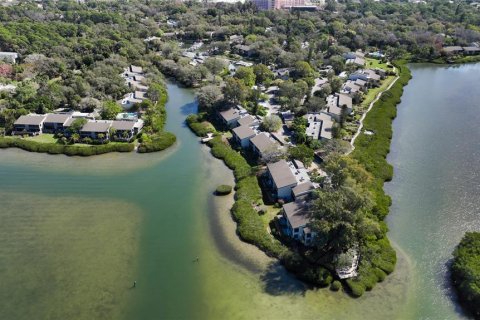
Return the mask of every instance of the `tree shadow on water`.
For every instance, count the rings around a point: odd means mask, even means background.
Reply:
[[[269,294],[274,296],[287,295],[295,294],[303,296],[308,288],[305,284],[300,281],[290,274],[288,272],[280,263],[276,262],[270,264],[265,272],[260,276],[260,280],[262,281],[265,292]]]
[[[187,116],[190,114],[194,114],[197,113],[197,102],[195,101],[190,103],[185,104],[180,107],[181,114]]]

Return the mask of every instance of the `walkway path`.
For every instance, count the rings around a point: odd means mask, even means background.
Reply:
[[[399,76],[397,76],[388,87],[384,90],[378,93],[375,99],[370,103],[368,108],[364,114],[362,116],[360,120],[360,124],[357,130],[350,143],[351,145],[351,149],[345,154],[348,155],[355,149],[354,143],[356,139],[361,132],[363,125],[364,120],[368,113],[372,108],[375,103],[381,98],[382,94],[390,89],[395,83],[399,78]]]

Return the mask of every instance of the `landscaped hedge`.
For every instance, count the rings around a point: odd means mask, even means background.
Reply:
[[[453,284],[457,291],[462,305],[471,313],[476,320],[480,318],[480,232],[467,232],[453,253],[454,259],[450,268],[451,272],[451,277]]]
[[[148,140],[145,140],[139,145],[138,150],[139,153],[145,153],[161,151],[173,145],[176,141],[176,137],[173,133],[167,132],[160,132],[156,134],[151,136],[150,136]]]
[[[187,117],[186,122],[189,127],[197,136],[201,137],[205,137],[209,133],[215,133],[216,131],[214,127],[210,122],[206,121],[201,121],[197,115],[193,114],[192,114]]]
[[[279,258],[287,251],[286,247],[268,233],[257,211],[253,208],[253,204],[259,203],[263,197],[255,175],[251,167],[242,156],[223,141],[219,135],[208,142],[208,144],[211,148],[211,152],[215,157],[223,160],[228,167],[233,170],[236,181],[236,200],[234,205],[231,210],[232,215],[237,224],[237,231],[241,239],[258,247],[269,255]]]
[[[372,289],[376,283],[384,280],[387,274],[393,272],[396,262],[396,254],[386,235],[387,228],[383,221],[388,214],[392,199],[385,193],[383,188],[384,182],[392,180],[393,174],[393,167],[387,162],[386,158],[390,150],[390,144],[392,136],[392,122],[396,115],[396,105],[400,103],[403,92],[403,88],[411,78],[411,74],[404,61],[394,63],[399,71],[399,78],[389,90],[383,93],[381,97],[375,104],[364,120],[364,129],[374,131],[375,135],[360,135],[355,142],[355,150],[350,155],[357,160],[372,174],[374,178],[368,187],[374,196],[375,202],[373,213],[382,226],[384,235],[378,239],[369,241],[360,249],[361,259],[357,277],[346,281],[350,293],[355,296],[361,296],[364,292]]]
[[[134,150],[134,145],[131,143],[94,145],[92,146],[86,146],[64,145],[53,143],[44,143],[12,137],[0,137],[0,148],[16,147],[27,151],[43,153],[56,154],[64,154],[70,156],[89,156],[102,154],[112,152],[130,152]]]

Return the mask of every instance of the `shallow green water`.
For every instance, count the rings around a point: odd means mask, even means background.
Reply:
[[[396,167],[396,177],[387,189],[395,198],[390,222],[392,239],[398,244],[398,267],[394,274],[360,299],[352,299],[341,293],[306,288],[254,247],[239,241],[234,232],[235,228],[228,211],[232,203],[232,197],[213,197],[212,192],[219,183],[233,183],[232,174],[221,162],[213,158],[183,124],[185,116],[196,110],[192,92],[170,85],[167,129],[175,133],[179,142],[172,149],[160,154],[114,154],[85,159],[27,153],[19,150],[0,150],[0,240],[5,244],[0,251],[0,277],[9,279],[0,285],[0,308],[3,319],[138,319],[387,319],[400,318],[449,319],[459,317],[444,285],[444,265],[454,245],[465,229],[473,229],[478,219],[475,209],[475,179],[470,177],[470,185],[456,185],[475,174],[478,129],[475,125],[475,105],[468,106],[466,95],[458,96],[464,102],[450,107],[464,110],[456,121],[465,125],[448,126],[439,104],[445,102],[446,89],[453,85],[444,82],[462,72],[454,84],[473,85],[471,66],[464,70],[414,67],[414,80],[407,86],[396,122],[391,160]],[[425,85],[435,73],[436,88]],[[437,135],[448,135],[449,146],[445,146],[445,137],[437,139]],[[434,89],[420,102],[416,97]],[[131,289],[133,281],[137,281],[137,288]],[[439,99],[434,104],[426,98]],[[464,141],[467,132],[472,140]]]
[[[398,116],[394,123],[394,133],[389,160],[396,170],[393,181],[387,185],[387,192],[392,195],[393,203],[388,222],[391,227],[390,237],[400,245],[413,262],[411,286],[409,290],[410,302],[405,317],[417,319],[453,319],[462,317],[461,312],[454,302],[455,297],[448,283],[447,265],[454,247],[460,240],[465,231],[480,230],[480,186],[478,178],[480,171],[479,143],[480,133],[480,90],[476,87],[480,77],[480,64],[471,65],[451,66],[411,65],[413,77],[406,89],[398,109]]]

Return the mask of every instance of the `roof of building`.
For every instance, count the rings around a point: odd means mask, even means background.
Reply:
[[[83,132],[101,132],[99,133],[107,132],[112,124],[112,122],[110,121],[88,121],[82,128],[80,131]]]
[[[64,124],[67,120],[71,118],[71,115],[69,114],[48,114],[45,119],[45,123],[59,123]]]
[[[308,181],[300,184],[299,184],[292,189],[294,196],[296,199],[298,197],[306,194],[309,193],[315,189],[315,187],[312,182]]]
[[[112,124],[112,128],[122,131],[130,131],[134,129],[136,123],[135,121],[121,120],[119,121],[113,121]]]
[[[274,148],[276,143],[270,139],[270,138],[267,133],[262,132],[251,139],[251,143],[258,149],[260,153],[263,153],[268,150]]]
[[[130,67],[130,71],[133,73],[137,73],[139,74],[143,73],[143,68],[139,66],[137,66],[131,65]]]
[[[470,46],[468,47],[463,47],[463,50],[466,51],[480,51],[480,47]]]
[[[240,126],[238,127],[233,129],[232,132],[235,133],[233,134],[239,138],[237,139],[243,140],[243,139],[255,136],[256,133],[248,126]]]
[[[447,47],[443,47],[443,51],[448,52],[463,51],[463,48],[460,46],[445,46]]]
[[[357,85],[361,87],[365,86],[367,82],[365,80],[359,79],[357,79],[353,82]],[[351,81],[350,79],[349,81]]]
[[[309,211],[308,213],[307,207],[304,202],[292,202],[284,205],[283,208],[286,217],[292,227],[292,228],[296,228],[300,227],[305,226],[310,222]]]
[[[315,139],[321,138],[326,139],[332,139],[332,129],[334,122],[331,116],[323,112],[319,113],[311,113],[306,115],[308,123],[308,127],[306,129],[306,135]],[[333,106],[329,108],[336,112],[339,111],[341,115],[341,109],[337,107]]]
[[[220,112],[220,116],[226,121],[229,122],[233,120],[241,118],[240,117],[240,112],[239,110],[234,108],[230,108],[230,109],[223,111]]]
[[[246,116],[241,118],[237,121],[240,126],[249,126],[255,123],[257,120],[256,118],[250,115],[246,115]]]
[[[245,45],[238,44],[240,45],[236,45],[235,48],[238,50],[245,51],[249,51],[253,49],[249,46]]]
[[[380,80],[380,75],[375,72],[375,70],[370,69],[366,69],[365,71],[364,69],[364,74],[368,75],[369,78],[375,80]]]
[[[285,122],[288,121],[293,121],[295,117],[293,113],[289,110],[288,111],[282,112],[281,111],[281,116]]]
[[[47,115],[41,115],[31,114],[29,115],[23,115],[18,118],[15,122],[14,124],[17,125],[39,125],[45,120],[46,116]]]
[[[345,106],[350,109],[352,108],[352,98],[349,96],[345,94],[339,93],[338,96],[338,101],[337,105],[340,107]]]
[[[292,185],[296,185],[297,181],[290,168],[288,164],[285,160],[281,160],[274,163],[267,164],[268,171],[269,171],[272,178],[277,188],[280,188]]]

